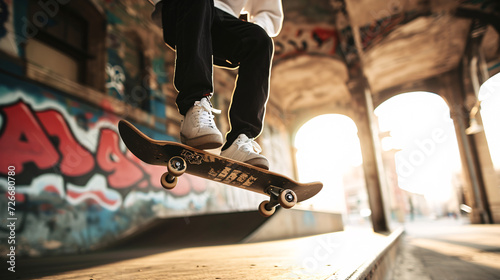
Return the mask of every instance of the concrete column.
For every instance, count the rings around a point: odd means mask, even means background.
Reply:
[[[473,143],[476,155],[476,161],[480,171],[481,180],[482,184],[479,188],[479,193],[483,208],[483,223],[500,223],[500,191],[499,184],[491,157],[486,137],[485,131],[483,130],[479,132],[471,135],[468,135],[472,143]],[[482,126],[482,120],[479,111],[475,116],[478,125]]]
[[[478,152],[474,141],[473,140],[474,136],[467,135],[465,132],[469,125],[468,113],[464,106],[465,106],[460,98],[456,98],[452,106],[450,107],[451,117],[454,123],[461,159],[464,182],[464,190],[466,198],[466,204],[472,208],[471,217],[471,223],[490,223],[490,216],[485,205],[485,200],[484,183],[482,177],[481,167],[479,164]],[[459,92],[460,90],[457,85],[455,87]],[[451,84],[450,89],[454,88]]]
[[[478,125],[482,125],[481,116],[479,111],[480,105],[478,99],[479,87],[487,78],[486,64],[480,52],[480,47],[486,27],[475,19],[472,24],[465,52],[461,66],[461,72],[452,73],[447,81],[448,99],[452,102],[450,109],[455,126],[462,162],[464,176],[466,183],[465,191],[467,202],[472,208],[471,223],[487,223],[500,222],[500,212],[493,215],[490,205],[490,196],[495,205],[495,212],[500,211],[500,205],[498,185],[485,134],[483,130],[473,131],[466,130],[472,125],[471,120],[474,119]],[[462,80],[462,84],[455,83]]]
[[[384,206],[383,191],[383,184],[385,177],[383,170],[382,155],[377,141],[379,136],[376,121],[373,114],[373,104],[370,91],[366,86],[366,82],[363,78],[349,84],[350,91],[353,98],[356,102],[355,115],[355,121],[357,125],[363,159],[363,164],[366,186],[370,204],[372,225],[375,232],[385,232],[389,231],[386,215],[386,210]]]

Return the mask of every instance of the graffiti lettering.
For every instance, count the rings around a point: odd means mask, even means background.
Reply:
[[[9,166],[14,166],[18,174],[28,183],[40,174],[50,172],[59,173],[71,182],[80,182],[76,184],[71,184],[72,188],[67,188],[67,199],[77,201],[82,197],[90,196],[75,196],[83,182],[102,176],[104,185],[114,189],[124,196],[136,187],[145,191],[162,189],[159,179],[165,168],[145,164],[138,159],[129,152],[124,152],[120,147],[120,139],[117,132],[109,128],[101,128],[97,136],[87,133],[86,137],[97,137],[97,148],[95,154],[81,145],[62,114],[56,110],[52,109],[35,112],[23,101],[18,101],[12,104],[0,107],[0,113],[3,117],[3,121],[0,136],[0,145],[2,149],[2,157],[0,157],[0,174],[6,175]],[[175,189],[170,192],[173,196],[184,196],[190,194],[192,185],[189,176],[184,176]],[[110,193],[105,187],[104,189],[91,189],[91,199],[102,202],[110,202],[108,198]],[[195,191],[200,192],[205,190],[205,184],[197,184]],[[33,165],[38,169],[33,172],[33,168],[26,170],[27,165]],[[94,188],[87,183],[88,187],[81,189]]]
[[[59,155],[47,137],[37,119],[31,112],[29,108],[23,103],[19,103],[3,108],[1,112],[4,114],[4,125],[0,139],[0,147],[3,147],[2,152],[2,157],[0,157],[0,165],[1,173],[5,174],[8,166],[14,165],[19,174],[23,172],[25,163],[32,162],[40,169],[44,170],[53,167],[60,159]]]
[[[69,176],[80,176],[89,173],[94,167],[94,163],[93,158],[90,152],[77,143],[75,139],[63,118],[57,111],[53,110],[42,112],[36,114],[38,118],[43,125],[49,135],[53,137],[57,137],[59,140],[58,150],[61,151],[62,159],[60,167],[63,174],[67,174]]]
[[[334,55],[339,42],[338,33],[335,28],[316,27],[309,27],[299,26],[301,27],[286,26],[283,30],[275,42],[275,58],[282,58],[303,53],[313,53],[329,55]]]
[[[119,137],[117,133],[109,129],[104,129],[101,131],[100,144],[97,153],[97,161],[100,167],[105,171],[110,173],[108,180],[111,187],[118,188],[125,188],[130,187],[130,184],[135,184],[142,178],[142,174],[141,170],[124,156],[117,145],[119,142]]]
[[[122,67],[118,65],[112,66],[109,62],[106,66],[106,73],[108,76],[109,81],[106,83],[106,87],[111,89],[115,89],[121,96],[124,96],[124,92],[125,88],[124,83],[126,79],[123,68]]]

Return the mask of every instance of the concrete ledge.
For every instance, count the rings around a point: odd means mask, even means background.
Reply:
[[[277,209],[276,213],[265,221],[261,226],[243,240],[242,243],[248,243],[287,239],[328,233],[341,231],[344,229],[341,214],[337,213],[320,212],[307,210],[293,209]]]
[[[115,243],[112,247],[124,249],[139,248],[164,247],[171,248],[185,248],[190,247],[235,244],[240,242],[246,237],[264,224],[268,220],[255,211],[247,211],[245,212],[239,212],[212,214],[185,217],[158,219],[147,226],[126,238]]]
[[[387,274],[392,268],[395,262],[399,245],[402,237],[404,233],[404,229],[401,227],[392,232],[384,242],[380,246],[380,250],[374,252],[373,254],[369,255],[365,262],[360,265],[355,271],[343,271],[333,277],[328,279],[343,279],[350,280],[373,279],[385,279]]]

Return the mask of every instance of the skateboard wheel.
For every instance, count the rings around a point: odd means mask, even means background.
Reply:
[[[269,210],[265,207],[268,205],[269,201],[265,200],[267,201],[262,201],[259,206],[259,213],[264,217],[269,217],[274,214],[275,210],[275,207],[271,207],[271,210]]]
[[[169,173],[177,177],[182,175],[186,170],[187,169],[187,165],[185,161],[182,157],[176,156],[173,157],[169,159],[167,167]]]
[[[174,188],[176,185],[178,181],[178,178],[175,176],[173,176],[167,172],[165,172],[161,177],[160,184],[161,182],[162,187],[169,190]]]
[[[278,199],[281,206],[286,209],[292,208],[297,202],[297,195],[291,190],[285,190],[281,192]]]

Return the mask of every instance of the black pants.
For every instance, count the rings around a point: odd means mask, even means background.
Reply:
[[[265,107],[268,99],[269,89],[270,69],[274,51],[273,41],[261,27],[252,23],[243,21],[214,7],[213,0],[163,0],[162,5],[162,22],[165,42],[176,51],[176,63],[174,81],[174,87],[179,91],[176,101],[180,114],[185,115],[190,107],[197,101],[213,92],[213,64],[226,67],[239,67],[237,80],[233,95],[229,114],[231,129],[227,136],[226,148],[242,133],[251,138],[255,138],[261,133],[265,114]]]

